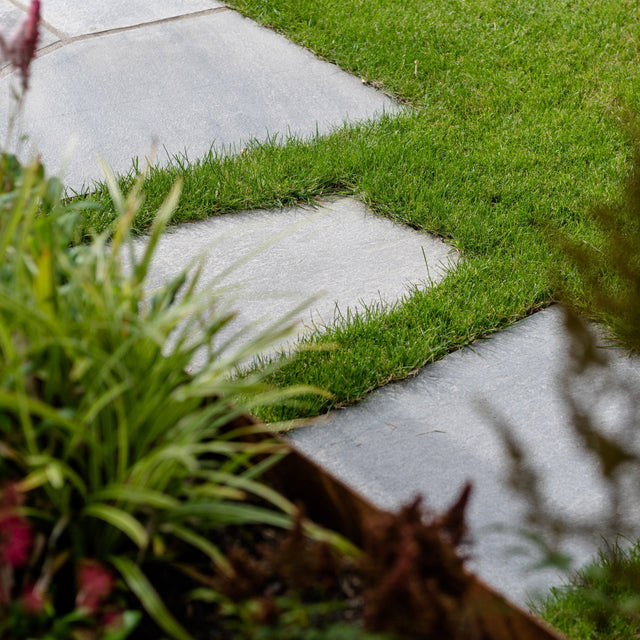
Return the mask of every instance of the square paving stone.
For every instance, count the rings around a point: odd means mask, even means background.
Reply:
[[[310,302],[309,309],[297,315],[301,331],[333,324],[335,318],[362,310],[366,306],[389,306],[411,292],[412,288],[428,286],[440,280],[458,259],[457,253],[440,239],[373,214],[360,202],[351,198],[337,198],[325,202],[315,210],[305,207],[276,210],[249,211],[215,217],[202,222],[179,225],[168,230],[161,239],[154,258],[147,284],[150,289],[168,281],[183,270],[201,253],[208,253],[200,287],[227,287],[222,300],[228,299],[238,315],[230,327],[218,336],[220,343],[241,329],[244,333],[235,348],[246,344],[263,329],[306,301]],[[144,249],[145,241],[138,241],[138,256]],[[230,273],[221,281],[217,276],[228,269]]]
[[[158,162],[167,162],[167,155],[187,152],[191,159],[202,155],[212,148],[238,151],[247,140],[277,136],[281,143],[289,133],[303,138],[326,133],[348,121],[363,120],[400,109],[392,100],[332,64],[326,63],[280,36],[233,12],[225,10],[71,42],[34,61],[31,88],[27,96],[19,131],[29,137],[21,155],[38,152],[50,173],[64,171],[65,183],[76,190],[104,176],[97,157],[101,157],[119,173],[130,170],[132,157],[146,158],[156,146]],[[0,81],[0,104],[7,104],[9,77]]]
[[[224,7],[224,3],[213,0],[154,0],[146,2],[139,2],[128,0],[44,0],[42,4],[42,15],[45,20],[67,36],[73,37],[148,23],[154,21],[193,13],[214,8]]]

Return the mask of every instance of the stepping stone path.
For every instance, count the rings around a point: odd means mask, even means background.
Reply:
[[[196,158],[212,148],[240,150],[249,139],[275,137],[283,143],[289,134],[302,137],[326,133],[348,121],[368,119],[385,112],[396,113],[400,109],[392,100],[332,64],[328,64],[280,36],[218,3],[205,0],[155,0],[150,3],[119,1],[48,0],[43,3],[45,26],[40,56],[33,65],[33,77],[19,131],[28,135],[28,149],[38,151],[50,172],[62,169],[67,186],[77,190],[104,175],[97,158],[102,157],[117,173],[130,171],[133,157],[139,157],[142,168],[145,157],[154,156],[161,162],[176,154]],[[16,10],[11,0],[0,0],[0,15],[16,21]],[[9,106],[9,82],[0,80],[0,104]]]
[[[401,111],[398,105],[362,82],[213,0],[156,0],[147,4],[120,0],[47,0],[43,3],[45,24],[39,58],[34,62],[32,86],[18,130],[29,137],[23,156],[36,149],[50,171],[62,170],[68,187],[78,190],[103,176],[96,158],[98,154],[119,173],[129,171],[132,157],[144,158],[155,152],[161,163],[168,155],[184,153],[194,159],[211,148],[237,152],[251,138],[323,135],[344,123]],[[571,514],[597,516],[607,497],[593,474],[593,461],[584,456],[566,432],[567,411],[560,399],[558,379],[567,347],[558,310],[552,308],[525,320],[491,338],[424,368],[416,378],[382,388],[360,405],[339,411],[289,435],[295,444],[377,504],[394,508],[420,491],[435,509],[447,506],[468,478],[475,486],[469,514],[473,538],[472,565],[480,576],[511,599],[524,604],[529,593],[558,583],[557,573],[525,571],[526,562],[508,549],[520,539],[511,532],[496,532],[496,526],[517,528],[522,523],[523,511],[502,480],[506,471],[504,451],[492,425],[500,415],[525,444],[545,478],[545,493],[555,505]],[[263,279],[288,294],[277,298],[282,310],[294,305],[288,295],[311,296],[325,289],[327,307],[317,307],[309,320],[322,324],[331,319],[336,300],[341,310],[384,298],[389,304],[406,293],[409,282],[422,287],[427,279],[424,252],[434,282],[442,273],[433,265],[455,263],[456,256],[432,238],[376,218],[355,200],[341,199],[322,203],[323,215],[300,209],[282,212],[243,213],[180,228],[163,239],[161,260],[152,276],[160,282],[204,244],[228,232],[216,227],[228,223],[231,246],[237,249],[248,228],[255,234],[244,250],[265,239],[283,224],[309,218],[316,238],[331,246],[336,234],[349,245],[348,264],[336,261],[347,252],[336,246],[333,251],[294,241],[296,232],[264,253],[259,269],[250,267],[238,277],[253,285],[240,309],[247,321],[260,315],[265,301],[255,298]],[[640,389],[640,362],[612,355],[614,366],[634,388]],[[24,13],[24,1],[0,0],[0,27],[15,24]],[[571,541],[568,550],[584,561],[600,541]],[[0,104],[9,106],[11,76],[7,67],[0,69]],[[614,423],[621,398],[610,397],[599,408]],[[228,259],[230,252],[222,242],[211,258],[212,277],[217,272],[216,259]],[[303,277],[293,275],[312,259],[320,261]],[[390,260],[407,257],[400,267]]]
[[[594,459],[577,446],[575,435],[570,430],[570,414],[563,395],[568,347],[561,309],[554,306],[488,338],[424,367],[415,378],[387,385],[360,404],[316,420],[318,424],[297,430],[289,436],[294,445],[342,480],[384,507],[395,507],[421,493],[430,507],[440,511],[451,505],[468,479],[474,486],[468,514],[473,539],[470,568],[513,601],[525,604],[530,596],[547,593],[550,585],[558,584],[562,577],[554,570],[529,571],[534,557],[513,551],[526,546],[516,530],[523,525],[523,502],[505,486],[508,470],[505,446],[498,433],[497,422],[506,424],[544,480],[544,496],[555,511],[582,524],[602,521],[610,500],[597,472]],[[610,429],[629,422],[624,410],[631,402],[610,389],[599,397],[597,417]],[[640,393],[640,359],[623,357],[619,352],[608,351],[613,374]],[[581,564],[586,563],[602,540],[597,533],[585,540],[572,535],[563,548]],[[600,385],[592,379],[579,380],[579,395],[590,398]],[[628,493],[625,513],[635,514],[635,526],[640,526],[636,494]],[[638,451],[640,433],[632,445]]]
[[[432,286],[458,261],[457,252],[440,240],[373,214],[363,204],[352,198],[335,198],[324,201],[317,208],[299,207],[281,210],[247,211],[174,227],[160,240],[151,268],[149,283],[152,287],[166,283],[190,265],[194,257],[203,254],[208,256],[200,283],[201,288],[221,288],[220,301],[239,313],[232,323],[215,337],[221,344],[236,334],[241,335],[234,343],[235,349],[245,345],[262,330],[306,302],[308,307],[294,318],[300,325],[300,332],[322,328],[350,315],[394,304],[415,287]],[[137,251],[141,256],[146,242],[137,242]],[[200,366],[204,363],[197,359],[191,365]],[[221,279],[218,274],[228,271],[228,275]]]

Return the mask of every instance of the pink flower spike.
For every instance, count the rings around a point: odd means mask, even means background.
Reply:
[[[78,592],[76,598],[76,607],[84,613],[88,615],[93,615],[99,608],[105,599],[109,596],[115,585],[115,579],[112,573],[96,561],[88,560],[82,560],[78,573]]]
[[[18,568],[24,565],[28,559],[33,539],[30,525],[27,520],[23,517],[15,515],[0,517],[0,563],[7,564],[13,568]]]
[[[23,609],[29,614],[36,615],[43,612],[46,604],[46,595],[37,584],[35,584],[25,590],[20,601]]]
[[[19,70],[22,82],[23,91],[27,91],[30,74],[29,68],[32,61],[35,56],[39,35],[40,9],[40,0],[32,0],[27,17],[18,27],[14,33],[9,44],[2,47],[3,51],[13,65]]]

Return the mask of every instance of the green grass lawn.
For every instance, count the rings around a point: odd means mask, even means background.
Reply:
[[[272,377],[276,384],[307,383],[331,390],[334,399],[312,398],[308,404],[262,413],[265,420],[311,415],[354,402],[382,384],[411,375],[423,365],[548,305],[558,288],[558,258],[549,241],[550,229],[559,229],[579,241],[597,246],[601,239],[585,213],[593,203],[618,199],[629,164],[630,146],[623,126],[626,110],[640,110],[640,17],[636,2],[587,0],[405,0],[230,0],[228,4],[284,34],[413,107],[411,114],[344,129],[312,141],[289,140],[286,145],[252,144],[240,158],[213,155],[197,160],[176,158],[171,168],[152,171],[146,185],[146,212],[154,212],[177,176],[184,176],[184,194],[174,221],[195,220],[240,209],[306,202],[324,194],[356,194],[379,213],[440,236],[464,253],[465,261],[434,290],[415,292],[401,308],[385,313],[372,312],[334,329],[327,337],[337,348],[303,353]],[[100,228],[112,218],[104,189],[91,196],[105,205],[87,223]],[[565,269],[562,283],[578,301],[583,297]],[[145,213],[135,222],[141,230],[148,224],[150,213]]]
[[[536,609],[539,614],[573,640],[637,640],[640,636],[640,620],[638,616],[639,599],[638,586],[640,579],[640,541],[626,550],[616,545],[602,551],[596,561],[575,574],[569,584],[562,588],[553,588],[548,598]]]

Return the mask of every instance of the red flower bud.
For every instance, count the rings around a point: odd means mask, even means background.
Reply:
[[[39,35],[40,9],[40,0],[32,0],[27,17],[19,24],[8,43],[0,33],[0,60],[5,59],[19,70],[21,78],[23,92],[28,89],[30,73],[30,64],[35,56]]]
[[[7,564],[13,568],[18,568],[24,565],[28,559],[32,543],[32,537],[31,528],[27,520],[23,517],[15,515],[0,517],[0,563]]]
[[[27,519],[15,513],[15,508],[21,504],[22,496],[15,483],[7,483],[3,489],[0,501],[0,564],[8,565],[13,568],[19,568],[27,562],[33,541],[31,527]]]
[[[76,607],[84,613],[88,615],[93,615],[99,608],[103,602],[109,595],[113,589],[115,584],[115,579],[112,573],[96,561],[88,560],[81,561],[81,563],[78,573],[78,591],[76,599]]]

